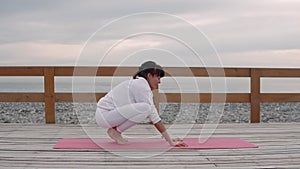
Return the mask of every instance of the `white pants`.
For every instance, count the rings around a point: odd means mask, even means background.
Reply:
[[[105,128],[109,128],[116,127],[116,128],[119,132],[123,132],[129,128],[137,124],[142,122],[150,115],[151,111],[151,107],[149,104],[145,103],[132,103],[134,104],[125,105],[114,110],[108,111],[98,108],[97,108],[95,117],[96,119],[97,124],[101,127]]]

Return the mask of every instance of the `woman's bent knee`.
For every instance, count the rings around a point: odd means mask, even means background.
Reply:
[[[103,128],[109,128],[111,127],[110,124],[109,125],[106,119],[105,119],[100,109],[97,109],[95,115],[95,117],[97,125]]]
[[[151,105],[147,103],[136,103],[135,106],[136,104],[136,109],[141,113],[145,114],[150,115],[151,111]]]

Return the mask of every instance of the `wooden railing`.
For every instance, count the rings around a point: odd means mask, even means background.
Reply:
[[[300,93],[260,93],[260,83],[261,77],[278,77],[283,78],[287,77],[300,78],[300,69],[256,68],[212,68],[190,67],[166,67],[165,70],[168,76],[174,76],[209,77],[248,77],[251,81],[250,85],[251,89],[251,93],[158,93],[158,102],[164,101],[169,102],[195,102],[208,103],[213,102],[224,102],[224,99],[216,99],[212,100],[212,98],[225,97],[225,102],[232,103],[243,103],[247,102],[251,103],[251,122],[256,123],[260,122],[260,103],[265,102],[300,102]],[[45,119],[46,123],[55,123],[55,102],[94,102],[105,95],[105,93],[57,93],[54,89],[54,76],[130,76],[137,71],[137,67],[62,67],[58,66],[52,67],[19,67],[0,67],[0,76],[44,76],[44,93],[28,93],[4,92],[0,93],[0,102],[45,102]],[[81,99],[73,100],[74,96]]]

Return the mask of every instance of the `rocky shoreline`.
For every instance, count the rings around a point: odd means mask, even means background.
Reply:
[[[249,123],[250,115],[250,103],[226,103],[224,106],[220,105],[215,105],[211,108],[211,104],[197,103],[161,103],[160,106],[161,117],[166,124],[179,123],[205,123],[209,122],[209,118],[212,122],[223,123]],[[0,123],[45,123],[45,118],[44,103],[8,103],[0,103]],[[56,123],[61,124],[80,124],[95,123],[94,116],[96,108],[96,104],[92,103],[56,103]],[[284,122],[300,122],[300,103],[261,103],[261,122],[265,123]],[[216,110],[213,108],[220,106],[220,110],[225,110],[223,111]]]

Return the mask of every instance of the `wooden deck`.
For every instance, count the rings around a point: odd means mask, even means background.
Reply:
[[[99,137],[105,137],[105,130],[92,126],[67,125],[51,124],[46,125],[40,124],[0,124],[0,168],[102,168],[205,168],[223,168],[231,168],[235,167],[240,168],[300,168],[300,123],[268,124],[220,124],[212,137],[238,137],[246,140],[259,146],[259,148],[238,149],[190,150],[172,150],[164,152],[148,157],[145,156],[152,153],[145,151],[124,151],[122,155],[102,150],[57,150],[52,148],[56,142],[61,138],[87,138],[90,136],[84,131],[91,131]],[[157,134],[154,128],[150,125],[138,125],[126,132],[126,136],[142,137]],[[187,125],[182,124],[172,126],[172,135],[182,135],[187,129]],[[199,124],[194,126],[189,132],[188,137],[197,137],[203,126]],[[138,156],[142,158],[135,158]]]

